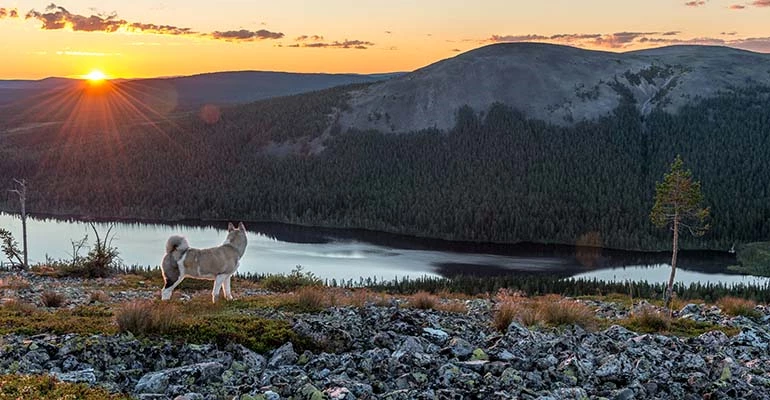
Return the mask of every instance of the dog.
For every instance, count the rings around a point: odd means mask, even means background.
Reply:
[[[212,302],[216,303],[220,291],[224,289],[226,299],[233,300],[230,284],[231,278],[238,268],[240,260],[245,252],[247,244],[246,228],[241,221],[237,228],[230,222],[228,226],[228,234],[224,243],[217,247],[202,249],[191,248],[186,238],[180,235],[172,235],[166,242],[166,252],[161,265],[164,282],[164,287],[161,292],[161,300],[171,300],[173,290],[187,277],[198,279],[215,280],[212,292]]]

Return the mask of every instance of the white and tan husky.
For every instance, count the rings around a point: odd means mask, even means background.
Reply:
[[[230,285],[231,277],[238,269],[240,259],[244,254],[247,244],[246,228],[241,222],[237,228],[229,222],[227,238],[224,243],[217,247],[202,249],[190,248],[188,241],[184,236],[176,235],[169,237],[166,246],[166,254],[162,261],[162,272],[165,284],[161,294],[161,300],[169,300],[172,295],[172,291],[187,277],[198,279],[214,280],[214,286],[212,292],[212,301],[215,303],[222,287],[228,300],[233,298]]]

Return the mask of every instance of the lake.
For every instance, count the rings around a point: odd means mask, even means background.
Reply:
[[[274,223],[246,223],[249,242],[239,273],[288,273],[298,265],[324,279],[346,280],[364,278],[386,279],[427,276],[451,276],[459,274],[490,275],[528,272],[618,281],[641,281],[664,282],[668,279],[670,254],[663,252],[636,252],[594,248],[577,248],[573,246],[529,244],[484,244],[427,239],[361,230],[316,228]],[[220,246],[226,235],[226,223],[195,223],[93,222],[102,237],[112,224],[112,245],[118,249],[123,263],[127,265],[158,266],[162,258],[166,239],[173,234],[184,234],[194,248]],[[88,235],[88,244],[92,244],[96,237],[87,222],[76,220],[29,218],[28,223],[30,264],[43,262],[47,259],[72,259],[72,243]],[[734,255],[726,252],[703,251],[680,253],[677,282],[765,283],[768,279],[729,273],[726,267],[735,263]],[[16,239],[21,243],[21,222],[18,216],[0,213],[0,226],[11,231]]]

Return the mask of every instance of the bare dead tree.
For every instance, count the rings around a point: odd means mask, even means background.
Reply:
[[[16,189],[10,189],[9,191],[18,195],[20,203],[22,226],[23,259],[23,268],[29,268],[28,259],[28,251],[27,230],[26,221],[27,217],[26,210],[26,206],[27,184],[25,179],[13,179],[14,184],[16,185]]]

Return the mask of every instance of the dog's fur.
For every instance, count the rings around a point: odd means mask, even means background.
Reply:
[[[226,240],[221,246],[204,249],[190,248],[188,241],[184,236],[176,235],[169,237],[166,246],[166,252],[161,265],[165,284],[161,294],[161,300],[169,300],[174,289],[187,277],[198,279],[214,280],[214,286],[212,292],[212,301],[215,302],[222,288],[228,301],[233,299],[230,286],[231,276],[238,270],[240,258],[244,255],[247,244],[246,228],[241,222],[237,228],[230,222]]]

